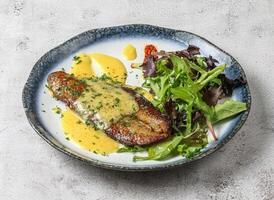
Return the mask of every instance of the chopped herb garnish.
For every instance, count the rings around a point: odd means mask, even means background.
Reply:
[[[81,60],[79,60],[75,63],[78,64],[79,64],[83,61]]]
[[[100,130],[95,123],[94,125],[93,123],[93,127],[95,131]],[[95,136],[94,136],[95,138],[97,137]]]
[[[102,127],[104,127],[104,122],[99,122],[99,125]]]
[[[135,113],[137,110],[136,106],[134,105],[132,105],[132,108]]]
[[[75,61],[79,60],[81,58],[78,56],[74,56],[73,59]]]
[[[114,105],[115,107],[119,106],[120,102],[120,99],[116,97],[114,100]]]
[[[102,102],[97,103],[100,104],[95,108],[99,111],[103,106]]]
[[[87,125],[91,125],[92,123],[89,119],[85,121],[86,126]]]
[[[61,114],[61,110],[62,112],[61,108],[60,108],[57,106],[53,108],[52,107],[52,111],[57,114]]]

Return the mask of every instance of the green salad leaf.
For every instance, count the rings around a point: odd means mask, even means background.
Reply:
[[[193,146],[195,145],[180,144],[179,146],[178,144],[177,150],[180,156],[181,155],[187,157],[185,158],[190,158],[194,156],[200,152],[200,150],[204,147],[200,145]]]
[[[240,113],[246,110],[247,108],[246,103],[241,102],[239,101],[231,100],[227,100],[222,104],[217,104],[214,109],[214,116],[212,122],[214,124],[215,124],[225,119],[235,116],[235,115]]]
[[[211,107],[209,106],[202,100],[201,95],[195,88],[196,87],[183,88],[185,87],[176,87],[178,88],[173,88],[172,87],[171,92],[175,98],[179,98],[189,104],[193,103],[195,108],[202,110],[205,115],[210,119],[213,117],[213,111]]]
[[[133,160],[135,161],[146,160],[162,160],[166,158],[172,154],[180,143],[182,141],[183,137],[182,135],[178,136],[174,136],[171,138],[167,140],[156,144],[152,146],[148,149],[148,156],[144,157],[138,156],[134,156]]]
[[[153,145],[152,146],[148,148],[148,156],[134,156],[133,160],[135,161],[146,160],[163,160],[174,155],[180,155],[185,156],[188,158],[197,154],[202,148],[206,146],[208,142],[207,139],[207,135],[205,130],[198,125],[197,125],[196,129],[191,133],[186,135],[187,134],[174,135],[170,138],[166,140]]]
[[[118,149],[117,153],[134,152],[142,152],[148,150],[144,147],[140,147],[142,146],[134,145],[136,146],[125,146]]]

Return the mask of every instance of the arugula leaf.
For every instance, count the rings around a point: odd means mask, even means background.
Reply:
[[[148,149],[148,156],[143,157],[141,156],[134,156],[133,160],[135,161],[150,160],[162,160],[167,158],[170,157],[175,154],[179,154],[188,158],[195,155],[200,152],[200,150],[208,144],[207,135],[205,129],[200,127],[198,123],[197,123],[194,131],[188,134],[184,133],[182,133],[179,135],[175,135],[173,136],[169,139],[156,144],[155,144]],[[182,149],[182,145],[184,145],[183,147]]]
[[[190,70],[190,68],[187,62],[184,61],[186,60],[179,58],[179,57],[175,55],[171,55],[170,58],[171,61],[173,65],[173,67],[176,71],[178,73],[180,71],[185,74],[188,75],[188,74]]]
[[[201,75],[201,76],[195,83],[198,85],[199,89],[200,90],[207,85],[210,81],[215,80],[216,80],[215,78],[221,74],[225,69],[226,65],[224,64],[222,65],[220,65],[214,68],[214,69],[207,72]]]
[[[223,120],[231,117],[236,115],[237,114],[246,110],[247,108],[245,103],[239,101],[231,100],[227,100],[222,104],[217,104],[214,109],[214,116],[212,120],[212,123],[215,124]]]
[[[118,149],[117,153],[132,152],[139,152],[146,151],[147,149],[143,147],[136,145],[134,146],[125,146],[121,148]]]
[[[134,156],[133,160],[135,161],[148,160],[162,160],[166,158],[172,154],[179,144],[182,141],[183,137],[182,135],[178,136],[173,136],[173,137],[169,139],[159,143],[152,146],[148,149],[148,156],[144,157],[138,156]]]
[[[200,68],[204,69],[205,70],[207,66],[206,62],[206,58],[205,57],[197,56],[195,57],[198,64]]]
[[[205,115],[210,119],[211,119],[213,115],[213,111],[211,107],[210,107],[202,100],[201,95],[196,89],[194,89],[195,87],[186,88],[182,87],[178,87],[176,88],[172,88],[171,91],[175,98],[179,98],[189,103],[193,102],[194,103],[194,107],[200,110],[202,110]]]
[[[186,133],[187,135],[191,133],[192,125],[192,116],[193,102],[192,102],[188,104],[186,108]]]
[[[203,147],[204,146],[199,145],[195,146],[184,144],[180,144],[179,146],[178,144],[177,150],[179,154],[186,157],[186,158],[190,158],[194,156],[200,152]]]
[[[173,94],[175,98],[179,98],[186,102],[186,103],[190,103],[193,102],[196,97],[196,95],[192,89],[192,88],[181,87],[171,88],[171,93]]]

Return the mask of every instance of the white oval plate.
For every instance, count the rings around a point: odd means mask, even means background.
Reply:
[[[53,99],[48,93],[45,86],[48,74],[54,71],[64,69],[69,72],[73,56],[78,52],[87,53],[96,52],[110,55],[119,59],[124,63],[127,68],[128,74],[127,84],[141,86],[143,80],[141,71],[137,70],[132,70],[130,67],[131,62],[125,60],[122,56],[122,48],[130,43],[136,47],[138,56],[134,62],[143,62],[143,49],[146,44],[152,44],[156,45],[158,49],[169,51],[181,50],[192,44],[201,48],[201,53],[206,56],[211,55],[221,63],[226,63],[228,67],[225,72],[229,77],[236,78],[240,76],[246,79],[245,75],[242,69],[235,59],[228,54],[206,40],[194,34],[183,31],[168,29],[147,25],[128,25],[122,26],[91,30],[81,34],[71,39],[45,54],[36,64],[33,69],[25,86],[23,93],[23,102],[26,114],[32,126],[40,136],[57,149],[69,155],[94,165],[112,169],[123,170],[138,171],[162,169],[180,165],[203,157],[211,153],[217,149],[228,140],[238,131],[245,121],[248,115],[251,101],[250,93],[247,85],[234,89],[232,98],[245,102],[248,104],[248,110],[229,121],[217,126],[216,130],[219,140],[216,142],[212,141],[204,148],[200,154],[191,159],[187,159],[183,157],[179,156],[162,161],[142,161],[132,162],[133,153],[115,153],[105,156],[86,151],[70,141],[66,140],[61,125],[59,116],[50,111],[55,105],[64,108],[63,104]]]

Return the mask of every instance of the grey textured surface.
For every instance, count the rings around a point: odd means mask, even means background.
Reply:
[[[55,200],[68,199],[189,199],[274,199],[274,97],[273,71],[274,57],[274,0],[257,1],[253,0],[245,1],[228,0],[222,1],[212,1],[150,0],[128,1],[124,0],[110,1],[86,1],[82,3],[74,0],[67,1],[55,0],[11,0],[0,2],[0,93],[0,199],[19,199],[23,200],[34,199],[51,199]],[[252,109],[247,123],[235,137],[218,152],[208,157],[187,166],[167,171],[143,173],[130,173],[110,171],[88,166],[57,151],[44,142],[30,127],[23,111],[21,100],[21,91],[29,73],[36,60],[44,53],[72,36],[88,29],[131,23],[147,23],[190,31],[205,37],[233,55],[245,68],[253,98]]]

